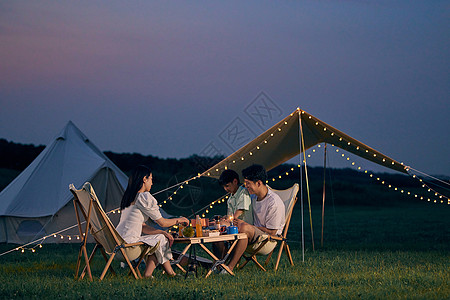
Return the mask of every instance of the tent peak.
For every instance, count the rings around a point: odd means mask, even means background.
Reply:
[[[89,143],[89,139],[82,132],[70,119],[55,139],[58,140],[65,140],[69,137],[68,136],[73,134],[80,137],[84,142]]]

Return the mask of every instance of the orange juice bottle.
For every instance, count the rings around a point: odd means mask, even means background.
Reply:
[[[199,215],[197,215],[196,218],[196,236],[198,237],[202,237],[202,227],[201,220]]]
[[[179,226],[178,235],[180,238],[183,237],[183,232],[182,234],[184,227],[181,222],[178,226]]]

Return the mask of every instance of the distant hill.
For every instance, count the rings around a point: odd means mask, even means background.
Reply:
[[[41,145],[37,146],[30,144],[20,144],[8,141],[4,139],[0,139],[0,168],[2,168],[20,171],[24,170],[38,155],[46,146]]]

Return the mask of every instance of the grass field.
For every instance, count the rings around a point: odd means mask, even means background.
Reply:
[[[323,247],[320,246],[320,207],[313,208],[315,243],[314,252],[312,248],[309,220],[305,223],[306,250],[304,263],[300,244],[300,207],[296,207],[290,234],[291,244],[295,264],[292,268],[283,257],[279,271],[274,272],[273,265],[269,265],[270,270],[264,274],[252,264],[237,272],[236,276],[213,275],[206,279],[190,276],[186,279],[167,278],[158,269],[153,280],[134,280],[115,264],[119,276],[109,276],[103,281],[74,281],[74,274],[78,245],[71,244],[45,245],[35,253],[17,251],[0,257],[0,299],[48,299],[52,298],[75,299],[127,299],[146,298],[169,299],[249,299],[302,298],[315,299],[319,298],[364,299],[450,299],[450,210],[449,206],[415,202],[407,204],[384,207],[327,207]],[[99,255],[94,262],[94,275],[100,275],[104,259]],[[0,248],[1,252],[11,249],[12,245],[2,244]],[[205,274],[205,269],[200,269],[201,274]]]

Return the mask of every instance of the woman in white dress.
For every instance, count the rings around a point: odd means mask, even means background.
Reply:
[[[129,179],[127,188],[123,196],[121,204],[122,214],[118,225],[117,230],[127,243],[132,243],[141,241],[149,245],[153,246],[160,242],[160,245],[154,254],[147,257],[144,277],[151,277],[154,270],[158,264],[161,264],[168,276],[175,276],[176,274],[172,268],[170,262],[172,255],[170,248],[173,242],[173,237],[165,231],[156,229],[144,223],[150,218],[161,227],[170,227],[182,223],[188,224],[189,220],[184,217],[170,219],[162,218],[157,201],[149,192],[152,185],[152,173],[150,169],[144,166],[138,166],[133,171]]]

